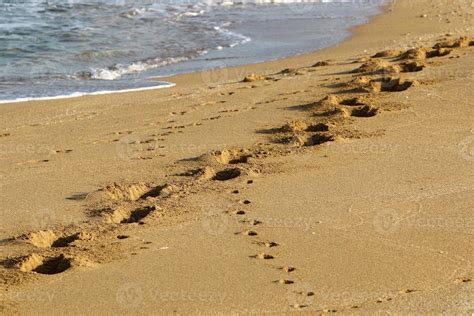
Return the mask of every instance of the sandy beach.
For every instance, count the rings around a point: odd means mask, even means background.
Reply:
[[[471,1],[423,0],[397,0],[367,24],[355,28],[351,38],[335,46],[317,52],[276,61],[163,78],[176,87],[148,91],[0,105],[0,315],[106,315],[177,314],[190,315],[291,314],[429,314],[470,315],[474,313],[473,269],[474,235],[474,119],[474,8]]]

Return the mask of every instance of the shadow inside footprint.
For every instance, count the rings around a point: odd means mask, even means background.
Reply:
[[[320,133],[313,135],[309,138],[305,144],[305,146],[314,146],[322,144],[328,142],[334,141],[335,139],[333,135],[323,133]]]
[[[310,126],[305,130],[308,132],[324,132],[329,131],[329,126],[326,124],[322,123],[318,123]]]
[[[40,265],[34,269],[32,270],[35,272],[41,274],[46,274],[50,275],[57,274],[61,273],[71,268],[72,267],[71,262],[70,260],[65,258],[62,254],[59,256],[47,259]]]
[[[219,181],[225,181],[233,179],[239,177],[241,174],[241,170],[238,168],[230,168],[217,172],[213,179]]]
[[[243,155],[245,156],[238,157],[229,161],[229,164],[234,164],[247,163],[250,157],[251,159],[251,156],[249,155]]]
[[[356,98],[350,98],[344,99],[341,101],[340,102],[341,105],[352,106],[366,105],[362,102],[361,101],[359,98],[355,97]]]
[[[79,239],[79,233],[78,233],[68,236],[61,237],[54,241],[51,247],[67,247],[73,242]]]
[[[356,117],[372,117],[376,115],[377,115],[378,111],[379,111],[378,108],[372,107],[367,105],[365,106],[357,109],[353,109],[351,112],[351,116]]]
[[[394,79],[396,80],[393,80],[381,82],[380,89],[383,92],[401,92],[406,90],[415,85],[417,83],[414,81],[407,81],[403,82],[399,79]]]
[[[407,63],[404,63],[400,65],[401,72],[417,72],[422,71],[425,67],[426,66],[422,64],[417,62],[411,62]]]
[[[140,208],[132,212],[129,217],[121,221],[122,224],[138,223],[139,222],[146,217],[156,209],[154,206],[148,206],[146,207]]]

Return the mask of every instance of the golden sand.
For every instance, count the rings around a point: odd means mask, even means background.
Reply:
[[[473,16],[469,1],[398,0],[370,23],[356,28],[353,37],[337,46],[311,54],[261,64],[202,72],[167,78],[178,86],[168,89],[6,105],[0,106],[0,159],[0,240],[0,314],[87,314],[202,314],[325,313],[470,314],[474,311],[473,270],[474,130],[473,123],[474,77]]]

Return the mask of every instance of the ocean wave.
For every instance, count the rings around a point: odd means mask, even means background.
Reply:
[[[176,6],[178,4],[182,6],[189,6],[191,5],[205,7],[222,6],[249,5],[260,5],[283,4],[299,4],[297,3],[305,4],[312,3],[316,4],[325,3],[345,3],[356,4],[365,5],[363,4],[372,5],[379,5],[381,1],[367,0],[198,0],[200,1],[185,0],[179,1],[168,0],[157,2],[161,5],[172,5]],[[385,3],[391,2],[394,0],[383,0]]]
[[[119,14],[119,16],[126,18],[130,18],[141,15],[145,12],[146,12],[146,9],[144,8],[135,8],[130,10]]]
[[[133,63],[129,65],[122,65],[118,64],[108,68],[92,68],[90,72],[83,72],[76,75],[76,79],[108,80],[116,80],[121,78],[127,75],[135,74],[154,69],[168,65],[177,63],[185,61],[190,59],[192,57],[177,57],[175,58],[159,59],[159,58],[151,60]]]
[[[125,76],[136,74],[166,66],[179,63],[193,59],[208,53],[208,50],[204,49],[189,53],[185,56],[166,58],[156,58],[139,61],[127,65],[119,64],[105,68],[93,68],[89,71],[76,74],[75,79],[106,80],[115,80],[123,78]],[[229,27],[232,23],[226,22],[219,26],[214,26],[213,29],[217,32],[230,39],[231,39],[227,45],[221,45],[208,49],[222,50],[226,48],[231,48],[250,42],[252,38],[229,30],[225,27]],[[92,55],[100,55],[98,52]]]
[[[343,37],[343,31],[348,27],[362,22],[367,12],[376,12],[364,4],[373,4],[382,0],[214,0],[47,0],[26,0],[20,1],[0,0],[0,36],[2,40],[0,51],[0,99],[58,95],[69,95],[75,91],[85,92],[101,90],[117,90],[147,86],[147,78],[211,68],[249,63],[284,57],[330,45]],[[299,19],[313,19],[314,35],[301,27]],[[349,3],[349,5],[332,5],[312,6],[313,3],[336,3]],[[268,35],[282,33],[281,39]],[[288,8],[281,4],[291,4]],[[253,41],[248,45],[238,46]]]

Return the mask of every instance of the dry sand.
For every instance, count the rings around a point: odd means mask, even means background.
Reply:
[[[323,313],[470,314],[474,313],[473,279],[474,90],[473,6],[470,1],[397,0],[380,16],[354,30],[354,36],[338,46],[311,54],[268,63],[205,72],[168,78],[178,86],[170,89],[0,106],[0,241],[0,314],[62,315],[85,314],[202,314]]]

